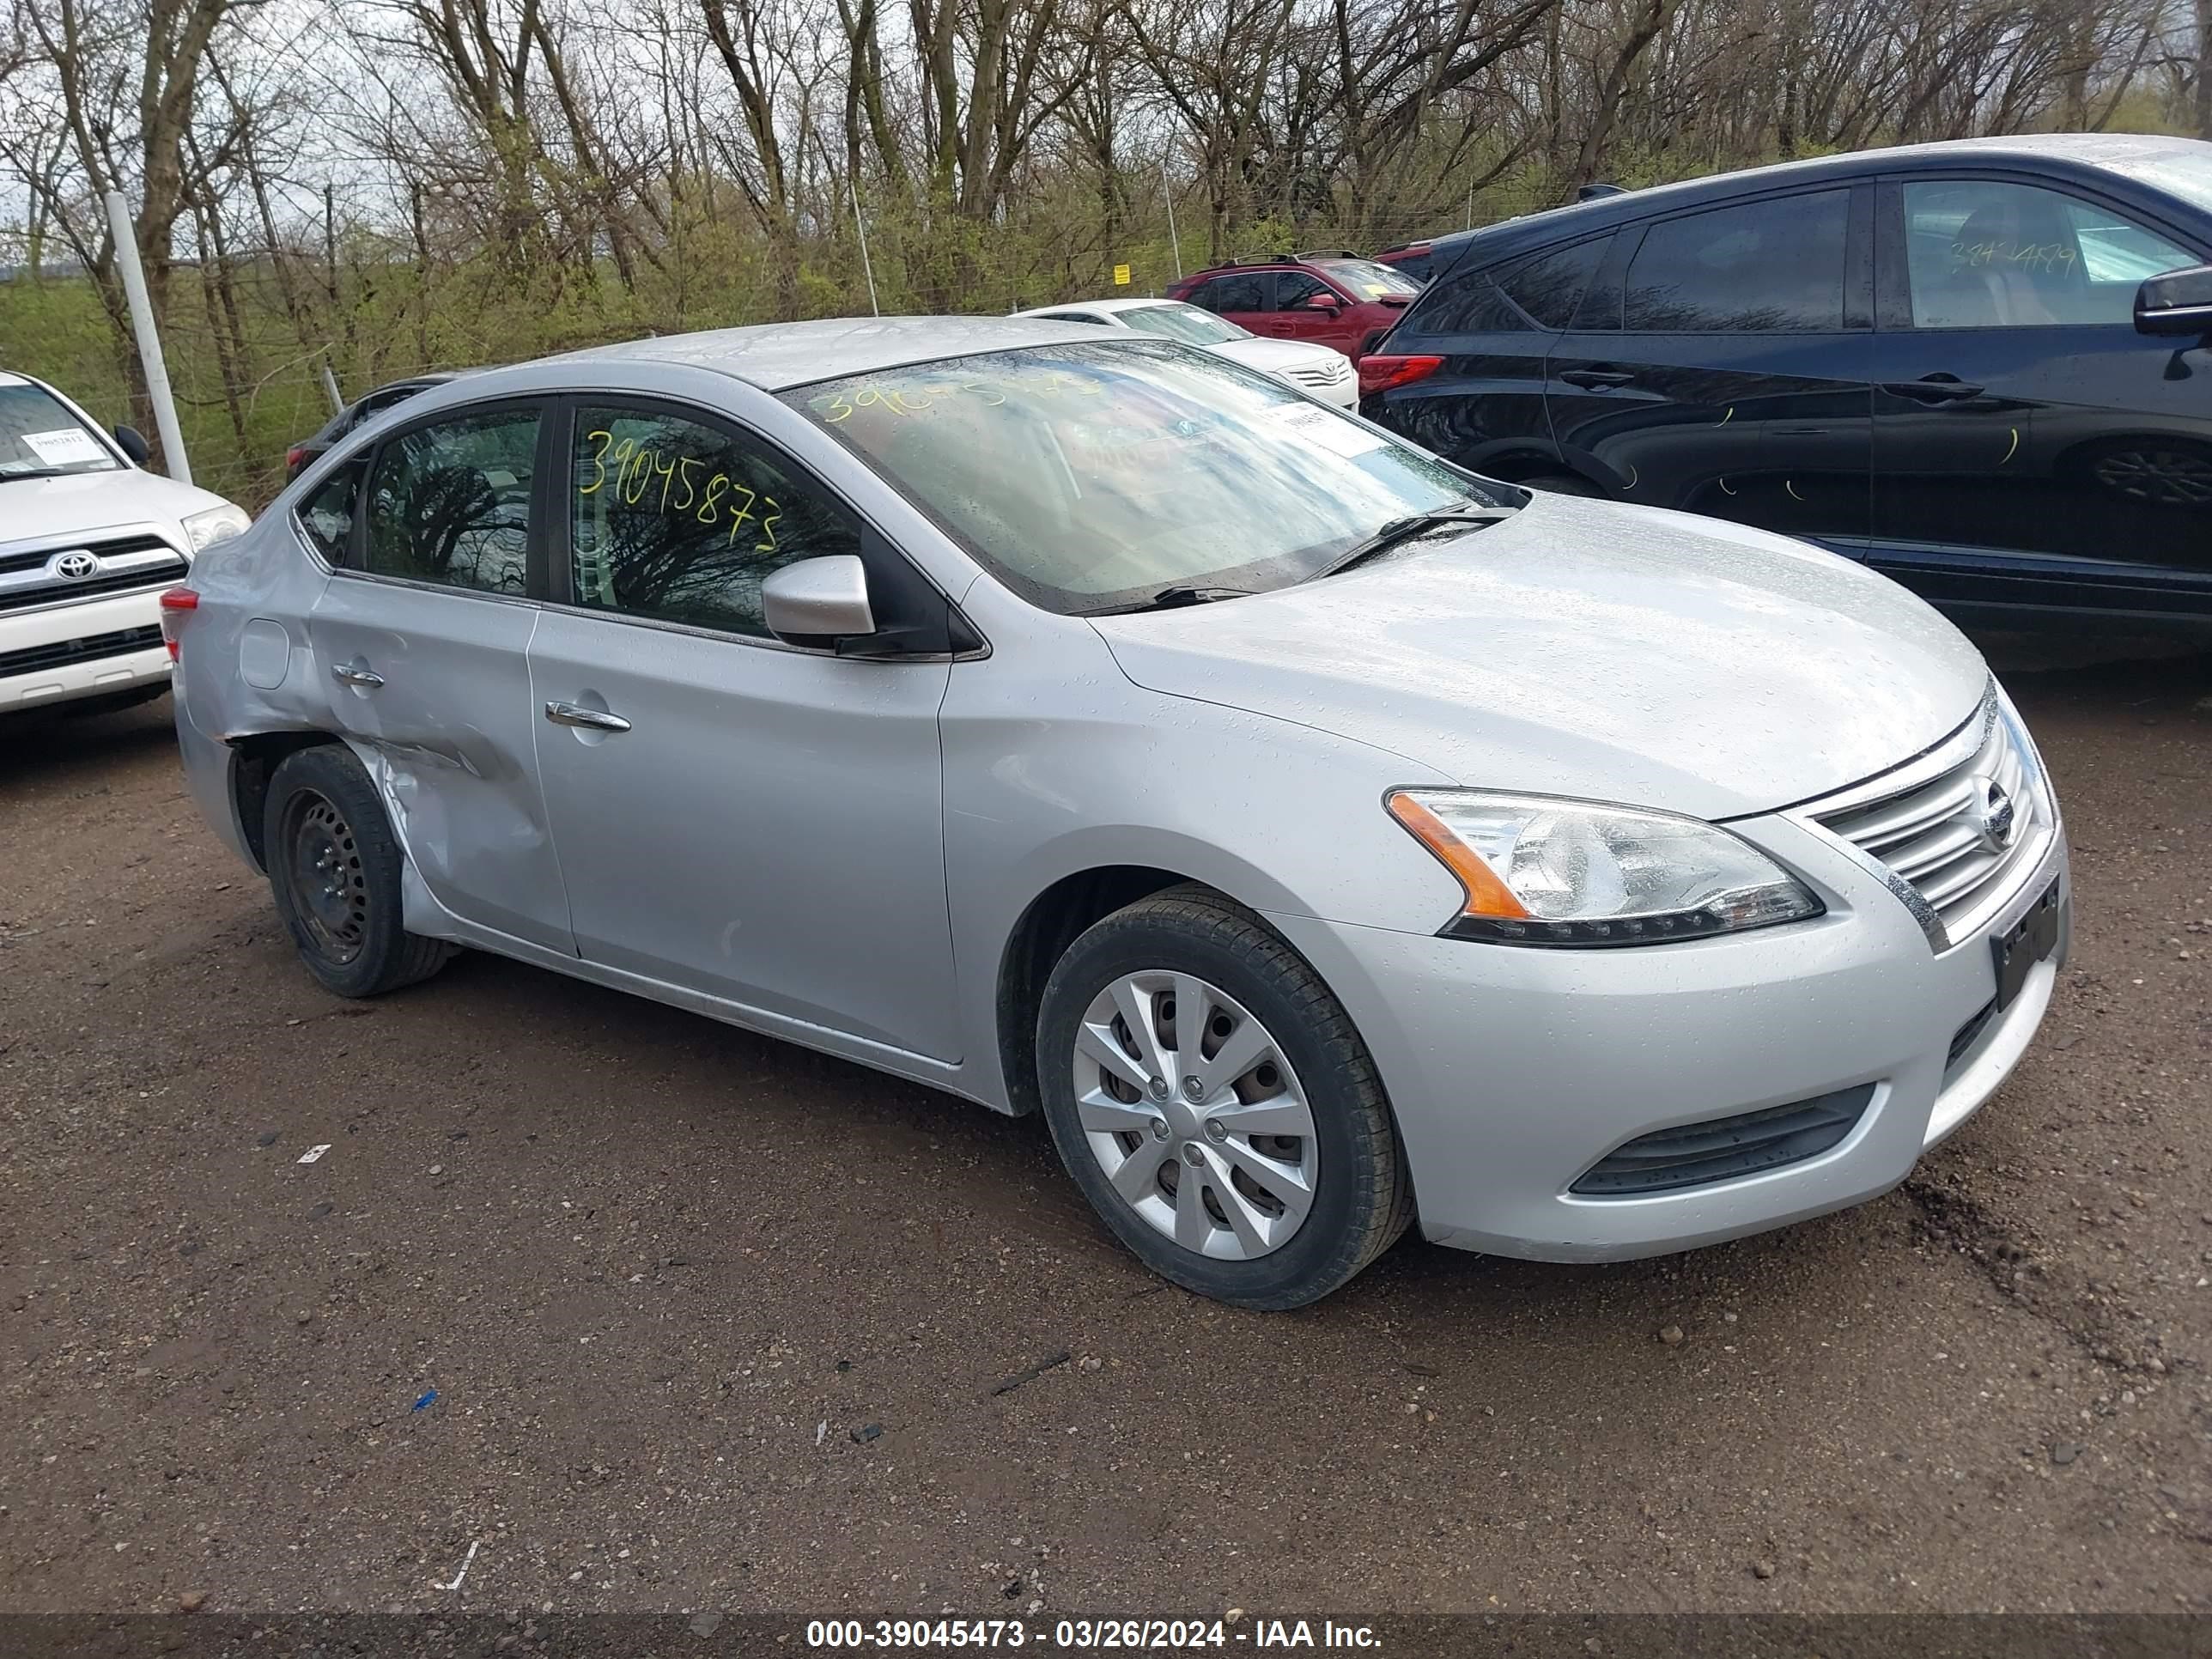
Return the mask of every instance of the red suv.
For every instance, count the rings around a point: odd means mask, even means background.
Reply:
[[[1419,284],[1389,267],[1349,252],[1308,252],[1291,258],[1240,260],[1186,277],[1167,289],[1167,296],[1212,311],[1257,335],[1311,342],[1332,346],[1356,362],[1394,326],[1401,313],[1422,291]]]

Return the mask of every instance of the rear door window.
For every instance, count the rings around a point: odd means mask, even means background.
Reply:
[[[1650,332],[1838,332],[1844,326],[1850,190],[1839,188],[1707,210],[1651,224],[1629,267],[1623,325],[1627,331]]]
[[[1220,276],[1211,280],[1193,295],[1191,301],[1217,313],[1261,312],[1267,308],[1262,276],[1257,272]]]
[[[457,414],[399,434],[379,445],[367,501],[366,568],[372,574],[501,595],[520,596],[527,592],[532,490],[540,416],[536,407],[510,406]]]

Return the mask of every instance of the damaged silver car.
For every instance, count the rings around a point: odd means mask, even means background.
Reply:
[[[1017,1113],[1042,1109],[1070,1174],[1129,1249],[1179,1284],[1248,1307],[1297,1306],[1343,1285],[1407,1227],[1458,1247],[1567,1261],[1632,1256],[1715,1242],[1854,1204],[1890,1188],[1999,1088],[2042,1019],[2068,940],[2069,896],[2060,809],[2025,727],[1964,637],[1901,587],[1817,548],[1716,520],[1531,492],[1474,476],[1245,367],[1164,341],[1108,340],[1082,324],[948,319],[823,323],[653,340],[489,372],[422,392],[318,459],[243,538],[209,549],[165,605],[189,787],[217,834],[262,872],[306,967],[334,994],[372,996],[427,978],[459,947],[489,951],[777,1036]]]

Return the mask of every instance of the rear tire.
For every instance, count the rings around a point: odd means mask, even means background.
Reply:
[[[451,958],[453,945],[407,933],[403,925],[401,880],[404,858],[376,791],[356,757],[342,747],[326,744],[296,750],[281,762],[270,781],[264,809],[263,848],[273,897],[303,962],[319,983],[335,994],[356,999],[380,995],[428,977]]]
[[[1577,475],[1554,473],[1527,477],[1517,481],[1525,488],[1573,496],[1605,499],[1607,493],[1595,483]]]
[[[1206,888],[1185,884],[1142,900],[1097,922],[1070,946],[1048,977],[1037,1021],[1038,1073],[1046,1117],[1062,1162],[1115,1235],[1153,1270],[1188,1290],[1236,1306],[1273,1310],[1304,1306],[1347,1283],[1400,1237],[1413,1216],[1413,1189],[1379,1075],[1349,1016],[1314,969],[1255,916]]]

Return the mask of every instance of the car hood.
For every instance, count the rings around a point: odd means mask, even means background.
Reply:
[[[1295,367],[1307,367],[1342,356],[1332,348],[1315,343],[1257,338],[1222,342],[1205,349],[1267,374],[1279,374]]]
[[[1650,805],[1715,820],[1763,811],[1822,794],[1893,767],[1935,744],[1969,717],[1985,692],[1989,672],[1974,647],[1931,608],[1888,580],[1809,544],[1712,520],[1540,493],[1514,517],[1443,544],[1427,541],[1344,574],[1245,599],[1095,619],[1125,673],[1139,686],[1297,722],[1396,753],[1465,785]]]
[[[222,496],[151,473],[135,469],[0,481],[0,539],[16,541],[95,532],[150,521],[173,526],[185,515],[226,504]]]

